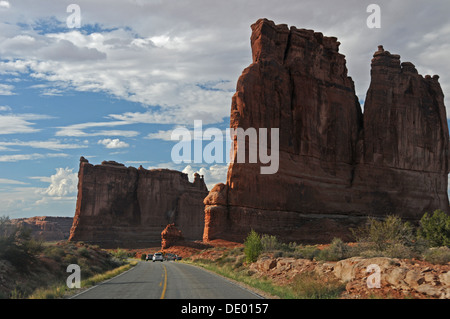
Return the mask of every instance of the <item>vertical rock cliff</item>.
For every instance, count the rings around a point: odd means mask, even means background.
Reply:
[[[241,241],[251,229],[264,233],[278,235],[281,239],[308,242],[327,242],[334,237],[349,238],[349,228],[364,222],[367,216],[383,216],[394,213],[406,219],[418,219],[424,212],[440,208],[448,212],[447,182],[449,137],[442,91],[436,77],[421,77],[411,63],[400,63],[400,57],[389,53],[380,46],[372,62],[372,81],[368,92],[363,116],[356,94],[353,81],[347,74],[345,57],[339,53],[339,43],[335,37],[327,37],[318,32],[275,24],[267,19],[260,19],[253,25],[251,40],[253,63],[244,70],[238,81],[236,92],[232,99],[230,128],[279,128],[279,171],[272,175],[261,175],[260,170],[262,163],[239,163],[235,161],[230,164],[226,184],[217,184],[205,199],[205,241],[217,238]],[[237,144],[236,140],[233,147],[236,153]]]
[[[405,218],[420,219],[424,212],[440,208],[448,212],[448,199],[447,188],[449,168],[449,133],[443,93],[436,76],[421,76],[411,62],[400,62],[400,56],[384,50],[380,45],[372,60],[371,79],[364,106],[364,136],[361,144],[363,149],[359,150],[354,185],[356,196],[370,199],[361,203],[369,206],[365,209],[370,213],[376,215],[395,213]],[[364,195],[369,191],[370,196]]]
[[[202,201],[208,193],[206,186],[202,177],[197,174],[193,183],[189,182],[187,175],[177,171],[162,169],[146,170],[141,167],[138,169],[114,162],[104,162],[100,165],[92,165],[82,157],[80,161],[77,205],[73,224],[71,231],[70,240],[90,242],[111,247],[123,246],[137,247],[161,240],[161,233],[167,225],[173,223],[182,231],[185,238],[189,240],[201,239],[204,227],[204,207]]]

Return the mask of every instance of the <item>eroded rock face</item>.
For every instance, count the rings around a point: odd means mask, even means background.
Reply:
[[[104,162],[100,165],[92,165],[86,159],[81,158],[80,163],[77,205],[73,225],[71,231],[70,240],[96,243],[106,247],[129,246],[134,248],[154,242],[161,242],[161,233],[168,224],[175,223],[183,233],[185,238],[189,240],[201,239],[204,227],[203,199],[209,193],[202,177],[197,174],[193,183],[189,182],[187,174],[176,171],[165,169],[147,170],[143,168],[126,167],[116,162]]]
[[[358,164],[355,171],[354,190],[363,197],[365,187],[374,190],[369,211],[379,215],[388,212],[397,213],[406,218],[419,219],[425,212],[440,208],[448,212],[448,197],[447,193],[449,150],[449,134],[443,94],[437,76],[421,76],[411,62],[400,62],[400,56],[390,53],[380,46],[372,61],[371,82],[364,105],[364,138],[361,143],[363,149],[358,152]]]
[[[167,227],[162,231],[161,236],[161,249],[166,249],[170,247],[178,242],[182,241],[184,238],[181,231],[176,227],[174,223],[167,225]]]
[[[31,229],[31,236],[45,241],[54,241],[67,240],[70,234],[70,230],[73,222],[73,218],[69,217],[61,217],[41,216],[36,217],[12,219],[11,222],[12,224],[25,227]]]
[[[242,241],[250,230],[276,235],[284,241],[329,242],[334,237],[349,238],[349,227],[355,227],[366,220],[366,216],[383,216],[394,213],[406,219],[417,219],[425,212],[440,208],[448,212],[447,182],[449,137],[442,92],[436,76],[423,78],[410,63],[400,63],[399,56],[391,54],[380,47],[372,62],[372,82],[367,94],[364,117],[356,95],[353,81],[347,74],[345,57],[339,53],[339,43],[336,38],[324,36],[318,32],[279,25],[262,18],[252,26],[251,42],[254,62],[243,71],[232,100],[230,128],[279,128],[279,171],[272,175],[260,174],[261,163],[230,163],[226,184],[216,185],[205,200],[205,241],[217,238]]]

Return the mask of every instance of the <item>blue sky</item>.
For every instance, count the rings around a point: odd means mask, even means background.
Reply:
[[[261,0],[238,1],[192,0],[183,1],[141,0],[56,1],[44,0],[0,0],[0,214],[13,218],[35,216],[73,216],[75,210],[77,175],[80,155],[86,157],[91,163],[98,164],[105,160],[115,160],[128,166],[161,167],[183,170],[192,176],[195,170],[202,172],[209,187],[226,179],[226,164],[173,164],[170,154],[174,142],[169,140],[171,130],[182,125],[192,129],[195,120],[203,120],[204,128],[216,127],[222,130],[228,127],[231,101],[239,75],[251,62],[250,39],[250,25],[262,17],[301,28],[308,28],[339,38],[341,52],[346,55],[349,74],[355,82],[357,93],[362,103],[369,84],[370,61],[379,44],[383,44],[385,49],[402,56],[402,61],[412,61],[421,74],[438,74],[445,94],[450,97],[450,25],[448,21],[449,1],[433,1],[433,5],[418,1],[377,1],[381,8],[381,29],[368,29],[366,8],[371,2],[353,0],[337,1],[287,0],[282,2]],[[70,15],[66,9],[71,2],[80,5],[81,28],[69,28],[66,20]]]

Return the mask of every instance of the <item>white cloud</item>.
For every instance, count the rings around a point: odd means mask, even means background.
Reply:
[[[0,84],[0,95],[4,95],[5,96],[10,95],[14,95],[16,94],[12,91],[14,88],[14,86],[12,85],[4,84]]]
[[[7,106],[0,106],[0,111],[3,112],[11,111],[12,110],[11,107]]]
[[[54,150],[68,149],[72,149],[87,148],[87,145],[71,144],[64,144],[57,140],[50,140],[48,141],[20,141],[4,142],[0,142],[0,146],[24,146],[34,148]]]
[[[128,148],[129,146],[129,144],[118,139],[104,139],[98,141],[98,144],[101,144],[105,146],[106,148],[111,149],[124,148]]]
[[[10,4],[9,2],[5,0],[1,0],[0,3],[0,8],[4,8],[8,9],[10,8]]]
[[[42,182],[49,183],[51,183],[51,178],[47,176],[32,176],[30,177],[29,178],[29,179],[38,180]]]
[[[69,195],[72,195],[76,193],[77,189],[78,178],[77,173],[73,173],[73,169],[64,168],[57,168],[56,173],[50,177],[51,185],[42,193],[49,195],[49,196],[62,197]]]
[[[38,200],[42,198],[41,191],[42,193],[42,189],[37,187],[16,187],[6,190],[2,190],[2,196],[0,196],[0,216],[8,216],[14,219],[16,214],[18,217],[22,217],[26,214],[34,214],[31,216],[35,216],[35,212],[33,211],[30,212],[34,203]]]
[[[150,133],[144,138],[148,139],[152,139],[168,141],[172,141],[171,135],[172,135],[173,130],[169,130],[163,131],[165,130],[159,130],[158,132],[154,133]],[[193,136],[192,133],[191,136]]]
[[[205,183],[210,191],[216,184],[221,183],[226,183],[228,167],[228,165],[222,165],[217,164],[207,167],[194,168],[190,165],[186,166],[181,172],[188,174],[189,178],[192,183],[194,176],[194,172],[204,176]]]
[[[0,196],[0,216],[8,216],[11,218],[17,218],[39,216],[65,216],[72,217],[74,216],[76,201],[76,196],[65,196],[61,197],[57,196],[51,196],[45,193],[46,189],[38,187],[16,187],[1,191],[3,196]]]
[[[29,121],[36,120],[40,120],[53,118],[45,115],[33,114],[8,114],[4,115],[0,114],[0,135],[24,133],[33,133],[41,131],[33,127],[35,123]]]
[[[173,140],[172,139],[172,134],[174,130],[181,129],[175,136],[179,133],[185,132],[186,130],[188,131],[190,135],[192,140],[197,139],[202,139],[204,138],[204,134],[207,133],[208,128],[199,127],[197,131],[198,131],[199,135],[195,135],[195,129],[188,129],[187,127],[183,126],[179,126],[175,128],[170,130],[160,130],[157,132],[153,133],[149,133],[145,138],[146,139],[151,139],[169,141],[178,141],[177,139]],[[218,133],[217,129],[218,130],[222,133],[222,137],[223,139],[227,138],[227,134],[226,130],[222,130],[218,128],[211,128],[209,129],[214,129],[214,133]]]
[[[73,216],[75,209],[76,198],[78,178],[76,173],[73,173],[73,169],[65,168],[57,168],[56,173],[50,176],[41,176],[29,177],[33,180],[38,180],[45,183],[49,183],[49,187],[25,187],[20,185],[28,184],[19,181],[6,179],[0,179],[0,184],[5,184],[0,197],[0,215],[6,215],[12,218],[20,217],[43,216]]]
[[[18,22],[25,23],[22,11],[27,11],[27,23],[32,26],[43,17],[53,16],[64,23],[67,13],[46,0],[42,0],[38,3],[31,1],[22,1],[11,8],[7,24],[2,25],[0,54],[6,61],[0,63],[0,73],[29,73],[34,77],[81,91],[105,92],[119,98],[159,108],[141,112],[114,115],[130,120],[139,118],[140,113],[148,117],[145,121],[156,121],[162,118],[170,123],[189,124],[195,119],[216,123],[229,114],[229,108],[235,84],[242,70],[252,62],[249,45],[250,27],[258,18],[266,17],[276,22],[319,31],[328,36],[337,36],[341,44],[341,50],[347,57],[349,74],[354,79],[358,96],[363,100],[370,81],[370,59],[380,43],[388,50],[401,55],[403,61],[412,61],[421,73],[440,73],[446,100],[449,106],[450,79],[444,75],[450,74],[447,51],[450,35],[447,14],[450,4],[445,0],[436,0],[432,5],[420,2],[380,0],[382,27],[377,30],[366,28],[367,4],[352,0],[335,1],[327,0],[283,1],[282,4],[267,0],[229,1],[188,1],[171,6],[163,1],[151,2],[124,2],[111,0],[107,4],[80,0],[84,24],[97,24],[105,29],[91,33],[74,30],[66,32],[39,33],[29,28],[25,31],[17,26]],[[45,90],[43,94],[61,94],[60,90]],[[220,83],[212,86],[202,85],[213,82]],[[421,24],[410,24],[419,20]],[[427,15],[433,19],[423,19]]]
[[[68,154],[60,153],[50,153],[44,154],[34,153],[32,154],[23,154],[5,155],[1,155],[0,158],[0,162],[15,162],[27,160],[35,160],[49,158],[62,157],[66,157],[70,156]]]
[[[58,136],[84,137],[93,136],[115,136],[130,137],[134,137],[140,134],[139,132],[130,130],[97,130],[91,131],[92,129],[100,127],[112,127],[131,124],[125,121],[111,121],[109,122],[91,122],[75,124],[64,127],[58,127],[58,130],[55,135]],[[91,130],[87,133],[86,130]]]
[[[27,185],[28,183],[23,182],[15,180],[0,178],[0,184],[18,185]]]

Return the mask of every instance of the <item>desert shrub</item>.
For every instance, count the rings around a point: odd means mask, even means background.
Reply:
[[[51,245],[51,246],[46,247],[44,250],[44,254],[48,257],[56,261],[61,261],[63,256],[65,256],[65,252],[64,249],[58,246]]]
[[[401,217],[390,215],[383,220],[377,220],[373,218],[369,218],[368,222],[369,223],[356,229],[351,229],[352,232],[357,241],[368,249],[378,251],[384,251],[393,245],[413,245],[415,237],[413,227],[407,222],[402,222]]]
[[[78,250],[78,254],[83,257],[89,258],[90,256],[90,251],[85,247],[80,247]]]
[[[261,253],[263,249],[262,243],[261,242],[261,238],[259,234],[253,230],[251,230],[244,242],[244,252],[246,257],[246,261],[250,263],[255,262]]]
[[[409,246],[402,244],[394,244],[387,247],[383,254],[384,257],[395,258],[409,259],[411,258],[417,257],[421,256],[415,252],[414,246]]]
[[[273,254],[273,258],[279,258],[284,257],[284,252],[280,250],[276,250],[278,251],[274,251]]]
[[[281,249],[287,252],[294,252],[296,248],[298,245],[294,242],[291,242],[287,243],[281,243]]]
[[[350,253],[350,247],[346,244],[339,238],[334,238],[331,243],[329,247],[325,248],[318,253],[316,257],[317,260],[332,261],[338,261],[349,257]]]
[[[450,216],[441,210],[436,210],[432,215],[425,213],[420,221],[420,226],[418,232],[418,237],[424,239],[428,242],[431,247],[450,246]]]
[[[430,248],[424,253],[423,258],[426,261],[436,264],[446,264],[450,262],[450,248],[449,248],[445,246],[437,248],[435,247]]]
[[[263,251],[272,251],[277,250],[281,247],[280,243],[276,237],[276,236],[264,234],[264,235],[261,236],[261,242]]]
[[[63,263],[68,265],[71,264],[77,264],[79,263],[78,258],[74,255],[70,253],[68,254],[66,254],[62,259]]]
[[[230,255],[233,256],[238,256],[243,254],[243,252],[244,248],[242,247],[238,247],[231,249],[229,252]]]
[[[36,260],[36,256],[40,254],[43,250],[42,242],[31,237],[31,230],[22,226],[13,225],[8,217],[0,217],[0,259],[8,260],[12,264],[20,271],[24,271]]]
[[[335,278],[331,279],[326,278],[319,275],[318,273],[312,271],[310,272],[303,272],[296,276],[293,282],[290,286],[297,298],[312,299],[330,299],[339,298],[340,294],[345,290],[345,285]]]
[[[386,246],[386,248],[382,250],[378,250],[374,245],[370,244],[361,243],[357,246],[352,248],[348,258],[354,256],[359,256],[367,258],[381,257],[398,258],[406,259],[415,258],[421,258],[422,254],[428,248],[418,241],[410,245],[400,244],[393,244]]]
[[[313,260],[316,256],[317,257],[320,252],[320,249],[316,248],[318,247],[308,245],[306,246],[300,245],[295,248],[295,253],[297,254],[297,258]]]
[[[243,254],[242,256],[238,256],[235,261],[232,267],[232,269],[237,270],[235,269],[240,269],[243,265],[244,262],[246,258]]]
[[[118,248],[116,249],[118,250],[112,251],[111,250],[111,254],[115,257],[120,260],[126,260],[128,257],[128,252],[122,249]]]

